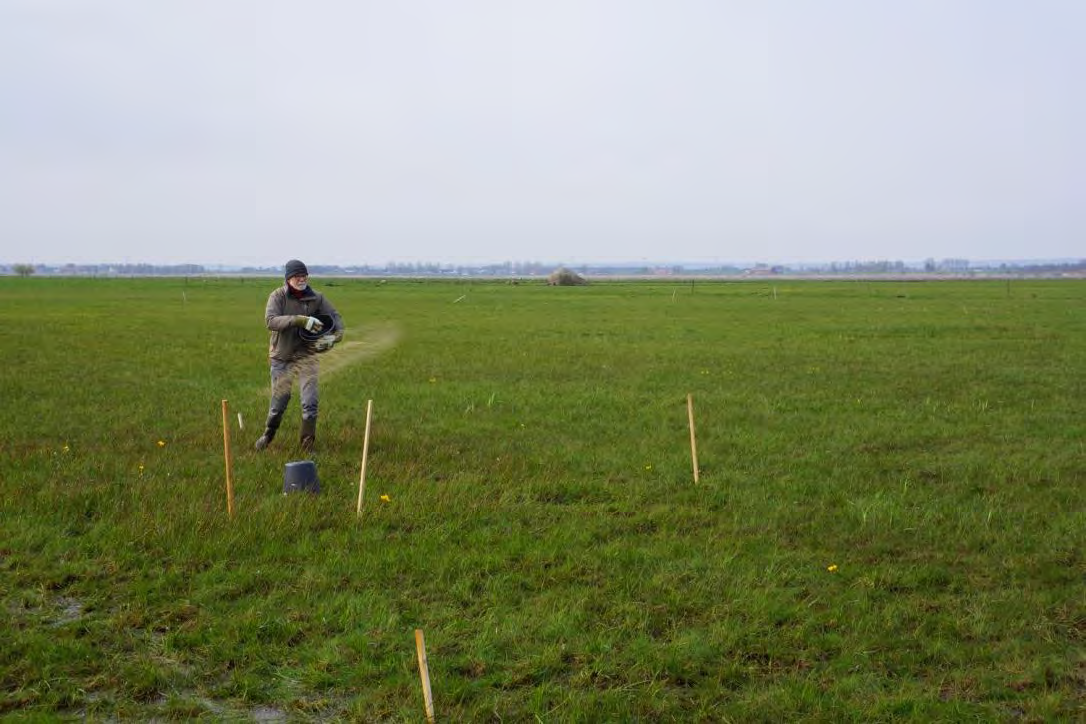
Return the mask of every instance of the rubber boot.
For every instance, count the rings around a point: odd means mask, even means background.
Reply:
[[[266,428],[261,437],[254,444],[255,449],[262,450],[266,448],[273,440],[280,425],[282,418],[282,414],[268,416],[266,423]]]
[[[303,418],[301,422],[300,437],[300,444],[303,451],[310,452],[314,449],[315,445],[316,428],[317,422],[316,418],[309,419]]]

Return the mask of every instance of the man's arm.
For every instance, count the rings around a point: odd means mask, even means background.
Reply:
[[[293,326],[298,326],[299,315],[287,314],[285,309],[286,303],[285,291],[281,288],[270,294],[266,305],[265,316],[266,326],[269,331],[283,332]]]

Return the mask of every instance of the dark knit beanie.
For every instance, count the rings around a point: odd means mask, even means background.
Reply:
[[[288,280],[292,277],[298,275],[308,275],[308,271],[306,266],[301,260],[293,259],[286,263],[285,268],[285,279]]]

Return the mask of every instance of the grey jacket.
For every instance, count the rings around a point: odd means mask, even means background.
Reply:
[[[287,362],[314,354],[304,343],[295,324],[296,316],[301,315],[312,316],[318,314],[332,315],[336,323],[337,336],[342,338],[343,323],[339,313],[325,296],[309,287],[305,291],[299,300],[289,293],[288,287],[285,283],[270,294],[267,301],[265,313],[266,326],[270,333],[269,348],[269,358]]]

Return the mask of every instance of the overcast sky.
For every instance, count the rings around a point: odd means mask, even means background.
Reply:
[[[311,264],[641,261],[786,262],[964,257],[975,260],[1086,257],[1086,6],[1083,0],[132,0],[0,0],[0,263],[129,262],[275,266],[297,256]]]

